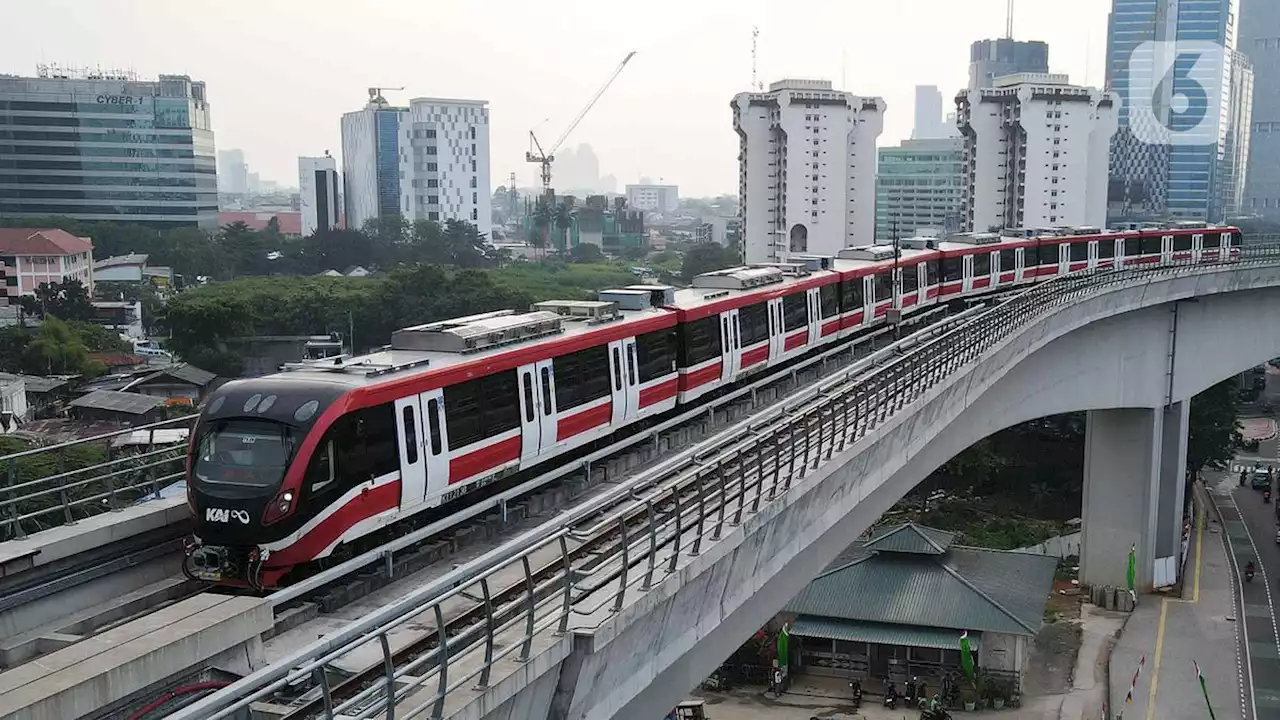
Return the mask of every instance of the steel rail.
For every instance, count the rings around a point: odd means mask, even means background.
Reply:
[[[440,717],[447,693],[478,676],[486,677],[496,660],[490,651],[481,666],[461,678],[450,672],[450,660],[476,649],[477,643],[462,644],[444,631],[442,604],[520,562],[527,567],[532,553],[566,547],[567,541],[583,532],[574,527],[595,518],[588,530],[609,527],[595,516],[622,501],[632,517],[655,518],[646,524],[655,534],[659,527],[673,527],[674,550],[659,563],[659,542],[623,542],[621,553],[608,559],[618,569],[612,607],[620,608],[635,579],[625,569],[641,566],[655,570],[646,573],[641,586],[651,587],[653,572],[675,572],[681,553],[699,554],[705,537],[714,542],[726,527],[720,517],[758,510],[759,504],[781,497],[833,454],[866,438],[916,400],[1043,317],[1086,296],[1098,295],[1116,288],[1150,284],[1167,277],[1190,276],[1255,266],[1280,264],[1280,247],[1245,247],[1234,260],[1159,262],[1115,270],[1086,271],[1062,276],[1034,286],[998,306],[984,310],[957,327],[921,343],[839,386],[827,388],[800,402],[790,403],[767,428],[757,423],[754,458],[738,450],[711,458],[692,457],[700,466],[689,481],[669,485],[665,495],[640,497],[634,494],[686,466],[666,462],[597,496],[357,621],[301,649],[174,716],[177,720],[222,718],[299,680],[326,678],[326,664],[367,643],[383,641],[389,631],[424,613],[435,613],[439,634],[436,694],[417,710],[431,707],[433,717]],[[551,618],[537,616],[538,603],[531,586],[523,630],[514,627],[499,642],[497,623],[489,623],[484,647],[517,645],[528,649],[540,627],[568,631],[570,615],[578,615],[574,590],[585,591],[573,572],[565,571],[564,598]],[[397,668],[387,657],[385,688],[395,687]],[[681,499],[691,482],[697,482],[696,509]],[[729,490],[729,485],[758,488],[747,510],[748,497]],[[336,707],[330,694],[324,693],[325,716],[332,717]],[[720,500],[708,502],[707,480]],[[767,490],[764,475],[771,474]]]

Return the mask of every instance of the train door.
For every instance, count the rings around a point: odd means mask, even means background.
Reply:
[[[1097,269],[1099,257],[1099,244],[1103,242],[1109,242],[1106,240],[1101,240],[1097,241],[1091,241],[1087,243],[1087,265],[1088,269],[1093,270]]]
[[[1161,239],[1161,254],[1160,258],[1162,262],[1168,262],[1172,260],[1173,256],[1174,236],[1170,235],[1164,235]]]
[[[875,280],[876,275],[867,275],[857,281],[863,283],[863,310],[864,324],[869,324],[876,319],[876,307],[878,299],[875,294],[876,286]]]
[[[1023,247],[1018,247],[1013,250],[1014,278],[1014,282],[1021,282],[1027,277],[1026,270],[1026,254],[1027,248]]]
[[[1057,245],[1057,250],[1059,254],[1058,263],[1058,275],[1070,273],[1070,267],[1071,249],[1072,243],[1063,241]]]
[[[808,306],[808,327],[809,331],[808,342],[810,346],[816,345],[820,342],[821,336],[821,326],[822,322],[820,292],[820,288],[813,288],[806,291]]]
[[[425,459],[424,467],[426,474],[426,493],[428,497],[438,498],[447,490],[449,483],[449,465],[447,433],[444,414],[443,389],[434,389],[420,394],[418,398],[422,416],[421,429]]]
[[[626,368],[624,375],[624,392],[626,399],[626,405],[625,418],[630,419],[638,415],[640,409],[639,396],[638,359],[636,341],[634,337],[623,339],[623,350]],[[737,335],[736,319],[736,311],[733,326],[735,339]],[[737,357],[737,351],[735,350],[734,356]]]
[[[521,434],[522,440],[521,461],[535,460],[542,446],[542,415],[539,401],[540,393],[537,363],[518,367],[521,414]],[[554,442],[554,435],[550,440],[550,444]]]
[[[741,369],[741,348],[739,324],[739,314],[737,309],[732,309],[720,313],[721,342],[722,352],[722,369],[721,382],[731,382],[737,376]]]
[[[782,300],[779,298],[767,300],[769,324],[769,357],[772,362],[784,353],[785,343],[785,331],[783,325]]]
[[[966,255],[961,257],[962,263],[962,276],[963,280],[962,287],[962,292],[968,292],[972,290],[974,286],[974,255]]]
[[[610,383],[612,399],[612,411],[611,422],[615,427],[624,422],[628,412],[627,400],[628,394],[626,383],[626,350],[624,341],[614,341],[609,343]]]
[[[401,476],[400,493],[400,506],[402,510],[419,505],[424,501],[427,487],[425,460],[423,452],[421,412],[418,395],[396,400],[395,405]]]

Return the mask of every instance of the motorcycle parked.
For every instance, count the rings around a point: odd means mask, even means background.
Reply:
[[[889,683],[886,690],[883,701],[883,707],[890,709],[896,709],[898,698],[898,692],[894,683]]]

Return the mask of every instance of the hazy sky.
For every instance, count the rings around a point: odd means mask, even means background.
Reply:
[[[340,115],[364,106],[369,85],[406,86],[386,96],[397,104],[421,96],[485,99],[490,102],[493,186],[502,185],[513,170],[522,186],[535,184],[535,167],[523,161],[531,126],[545,143],[553,142],[630,49],[639,53],[567,142],[592,144],[602,169],[627,184],[642,175],[680,185],[682,196],[737,192],[737,146],[729,103],[734,94],[749,89],[751,77],[751,27],[759,25],[758,73],[764,84],[783,77],[825,78],[854,93],[885,97],[888,107],[881,145],[894,144],[911,133],[914,85],[938,84],[947,100],[967,82],[968,44],[1004,33],[1006,0],[655,0],[621,4],[573,0],[225,0],[208,4],[161,0],[0,0],[4,40],[0,45],[0,72],[30,75],[38,62],[131,67],[144,76],[182,72],[207,82],[218,148],[243,147],[249,165],[266,179],[297,185],[297,155],[340,154]],[[1073,82],[1102,83],[1108,0],[1018,0],[1014,37],[1049,42],[1051,71],[1069,73]]]

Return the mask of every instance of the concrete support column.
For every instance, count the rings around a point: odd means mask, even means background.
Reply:
[[[1139,591],[1149,591],[1155,578],[1156,559],[1178,555],[1180,546],[1186,448],[1187,402],[1160,409],[1145,408],[1090,411],[1087,418],[1080,577],[1083,583],[1126,587],[1129,549],[1136,545],[1136,584]],[[1177,563],[1170,563],[1175,574]],[[1170,583],[1174,578],[1162,577]]]

